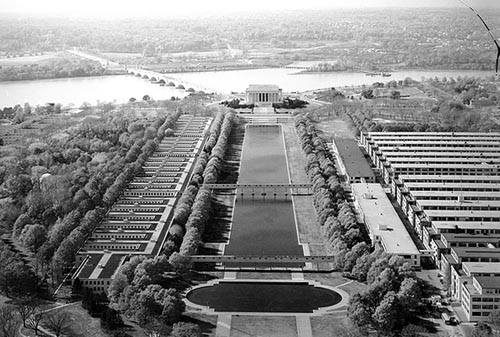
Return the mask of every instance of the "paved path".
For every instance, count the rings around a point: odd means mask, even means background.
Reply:
[[[227,280],[235,280],[237,277],[237,272],[233,271],[225,271],[224,274],[224,279]]]
[[[232,315],[230,314],[221,314],[217,316],[219,317],[218,318],[216,330],[216,337],[228,337],[230,336],[231,326],[231,321]]]
[[[263,106],[265,107],[255,107],[253,111],[254,114],[265,114],[274,115],[276,114],[274,109],[273,107],[269,107]]]
[[[344,283],[337,286],[335,287],[339,288],[343,286],[347,285],[354,282],[352,281],[354,280],[350,280],[350,281]]]
[[[297,315],[296,317],[297,331],[297,335],[300,337],[312,337],[312,331],[310,317],[307,315]]]

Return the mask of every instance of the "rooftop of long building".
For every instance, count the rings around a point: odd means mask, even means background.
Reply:
[[[455,233],[442,233],[441,236],[443,239],[450,243],[453,242],[467,242],[486,243],[490,242],[499,243],[500,241],[500,234],[496,235],[486,234],[475,234]]]
[[[453,206],[465,208],[484,207],[491,207],[493,208],[500,207],[500,200],[434,200],[417,200],[416,203],[420,206],[426,209],[430,208],[434,206]]]
[[[346,170],[347,175],[351,177],[374,177],[373,171],[365,157],[359,147],[358,143],[354,139],[342,138],[334,138],[334,145]]]
[[[483,289],[500,289],[500,277],[496,276],[475,276],[476,281],[478,282]]]
[[[475,257],[479,258],[483,257],[488,258],[495,258],[500,259],[500,248],[477,247],[452,247],[451,250],[455,252],[456,255],[460,258],[468,258]]]
[[[471,198],[481,198],[481,200],[499,200],[500,196],[497,191],[488,191],[466,190],[459,190],[452,190],[448,191],[442,190],[423,190],[417,191],[413,190],[410,192],[413,197],[417,199],[421,199],[423,197],[449,197],[454,198],[463,197],[465,201]]]
[[[472,176],[466,175],[446,175],[442,174],[434,175],[414,175],[402,174],[398,176],[398,180],[403,181],[411,181],[416,182],[420,181],[431,182],[443,182],[447,183],[449,181],[466,182],[471,180],[475,182],[483,180],[489,181],[500,182],[500,176],[490,175],[476,175]]]
[[[418,137],[437,137],[435,136],[442,137],[458,137],[456,138],[471,136],[494,137],[500,137],[500,133],[480,132],[407,132],[401,131],[403,132],[368,132],[367,134],[371,137],[385,136],[402,137],[409,137],[413,136]]]
[[[500,274],[500,262],[463,262],[462,267],[465,270],[471,275],[476,274]]]
[[[496,233],[500,233],[500,222],[498,221],[485,222],[481,221],[467,221],[432,221],[432,226],[438,229],[445,230],[445,229],[450,230],[472,230],[479,231],[484,230],[489,231],[493,231]]]
[[[357,183],[351,185],[354,196],[364,216],[364,220],[370,231],[375,235],[380,236],[386,251],[389,253],[400,255],[419,255],[420,253],[401,220],[393,207],[384,190],[380,184],[373,184]]]

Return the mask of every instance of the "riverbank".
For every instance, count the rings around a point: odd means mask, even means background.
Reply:
[[[165,86],[153,85],[149,81],[128,75],[112,75],[110,76],[92,76],[69,78],[43,79],[38,80],[14,81],[0,82],[0,109],[4,107],[13,107],[17,104],[29,103],[33,107],[44,106],[48,103],[59,103],[64,107],[79,107],[83,105],[97,105],[101,103],[127,103],[131,98],[141,102],[147,94],[151,100],[169,100],[186,97],[189,93],[183,90]]]
[[[120,71],[112,70],[114,71],[107,71],[103,73],[75,75],[73,76],[50,76],[40,77],[41,76],[36,76],[25,78],[2,78],[0,71],[0,83],[17,82],[40,81],[44,80],[61,79],[69,79],[86,78],[97,77],[114,76],[125,75],[129,74],[124,70]]]
[[[392,73],[407,72],[446,72],[478,72],[489,71],[482,69],[458,69],[428,68],[423,69],[421,68],[406,68],[397,68],[382,72],[378,71],[365,71],[357,69],[347,70],[339,70],[323,71],[309,70],[305,69],[291,74],[292,75],[309,75],[314,74],[319,75],[323,74],[350,73],[356,73],[365,74],[368,78],[372,77],[382,77],[391,80]],[[494,77],[494,70],[491,70],[491,76]],[[382,75],[382,73],[388,74],[389,76]],[[418,77],[416,80],[420,80]]]
[[[189,73],[212,72],[235,71],[241,70],[264,69],[276,68],[276,65],[264,65],[260,64],[258,65],[250,64],[245,65],[223,66],[219,66],[196,68],[182,68],[180,69],[177,67],[171,69],[160,67],[152,67],[144,66],[143,69],[160,72],[166,74],[176,74]]]

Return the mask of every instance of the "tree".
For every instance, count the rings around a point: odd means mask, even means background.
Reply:
[[[69,328],[71,321],[70,317],[69,317],[68,313],[61,311],[56,311],[58,312],[53,312],[47,315],[44,320],[43,324],[49,329],[54,332],[54,334],[58,337],[62,334],[67,332]]]
[[[424,333],[428,333],[427,332],[426,328],[421,326],[412,324],[408,324],[401,330],[400,337],[421,337]]]
[[[118,311],[112,308],[108,307],[106,307],[106,308],[102,313],[100,317],[101,326],[106,329],[111,330],[116,330],[122,327],[123,327],[124,324],[120,314]]]
[[[202,337],[203,335],[201,330],[199,326],[195,324],[191,323],[178,322],[173,325],[172,330],[170,337]]]
[[[26,327],[33,330],[35,333],[35,335],[38,335],[39,328],[41,323],[44,319],[45,314],[44,312],[40,307],[36,306],[33,311],[31,315],[27,318],[26,323]]]
[[[351,249],[345,256],[344,271],[348,271],[350,272],[356,264],[356,261],[361,257],[369,252],[369,246],[364,242],[359,242],[351,248]]]
[[[136,98],[132,97],[129,99],[130,104],[131,103],[132,103],[136,101]]]
[[[179,321],[185,309],[185,304],[179,294],[175,292],[170,291],[170,293],[163,301],[163,307],[161,315],[161,320],[170,325],[175,323]]]
[[[416,309],[420,301],[421,297],[421,289],[420,285],[416,279],[410,278],[405,278],[401,283],[399,292],[397,294],[402,306],[406,309],[410,311]]]
[[[191,257],[182,255],[177,252],[173,252],[169,259],[170,263],[174,269],[178,274],[183,274],[189,271],[192,265]]]
[[[24,112],[26,115],[30,115],[32,112],[32,108],[29,103],[25,103],[24,106]]]
[[[499,326],[500,326],[500,309],[494,309],[490,314],[488,318],[488,321],[494,325]]]
[[[13,308],[8,306],[4,306],[0,308],[0,337],[16,337],[17,333],[18,323],[14,314]]]
[[[25,119],[25,115],[23,110],[20,106],[16,111],[12,122],[14,124],[18,124],[22,123]]]
[[[400,99],[401,95],[400,91],[394,90],[390,92],[390,98],[393,99]]]
[[[361,93],[361,96],[367,99],[372,99],[374,97],[373,94],[373,89],[363,89]]]
[[[151,97],[150,96],[146,94],[146,95],[143,96],[143,101],[150,101],[151,99]]]
[[[21,318],[24,327],[27,328],[26,322],[27,320],[32,314],[37,306],[36,305],[33,301],[29,300],[18,303],[16,306],[16,310],[19,315]]]
[[[33,294],[36,290],[37,280],[32,270],[17,258],[6,260],[0,261],[0,287],[6,294],[23,295]]]
[[[492,328],[488,325],[482,322],[479,322],[477,326],[475,326],[473,331],[472,333],[472,337],[493,337],[492,334]]]
[[[348,313],[348,317],[359,327],[368,326],[371,322],[371,310],[368,304],[367,298],[365,294],[355,294],[349,299]]]
[[[400,319],[400,311],[401,307],[397,297],[393,291],[389,291],[384,297],[377,308],[376,308],[372,318],[374,322],[380,331],[385,332],[389,332],[395,330],[399,325],[403,323]]]
[[[24,227],[31,223],[32,219],[30,218],[28,214],[24,213],[20,215],[19,215],[14,223],[13,228],[13,235],[16,237],[20,235],[21,235],[22,231],[23,231]]]
[[[46,240],[47,236],[47,231],[45,227],[39,224],[33,225],[26,225],[23,229],[20,236],[20,240],[26,248],[30,250],[31,252],[36,253]]]

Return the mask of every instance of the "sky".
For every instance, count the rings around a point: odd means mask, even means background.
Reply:
[[[298,9],[352,8],[395,7],[459,7],[464,5],[458,0],[299,0],[186,0],[64,0],[0,0],[0,13],[19,13],[39,15],[55,15],[91,17],[107,17],[150,16],[159,17],[200,15],[227,14],[233,12],[255,12],[267,10]],[[500,0],[466,0],[471,6],[477,9],[484,8],[500,8]]]

